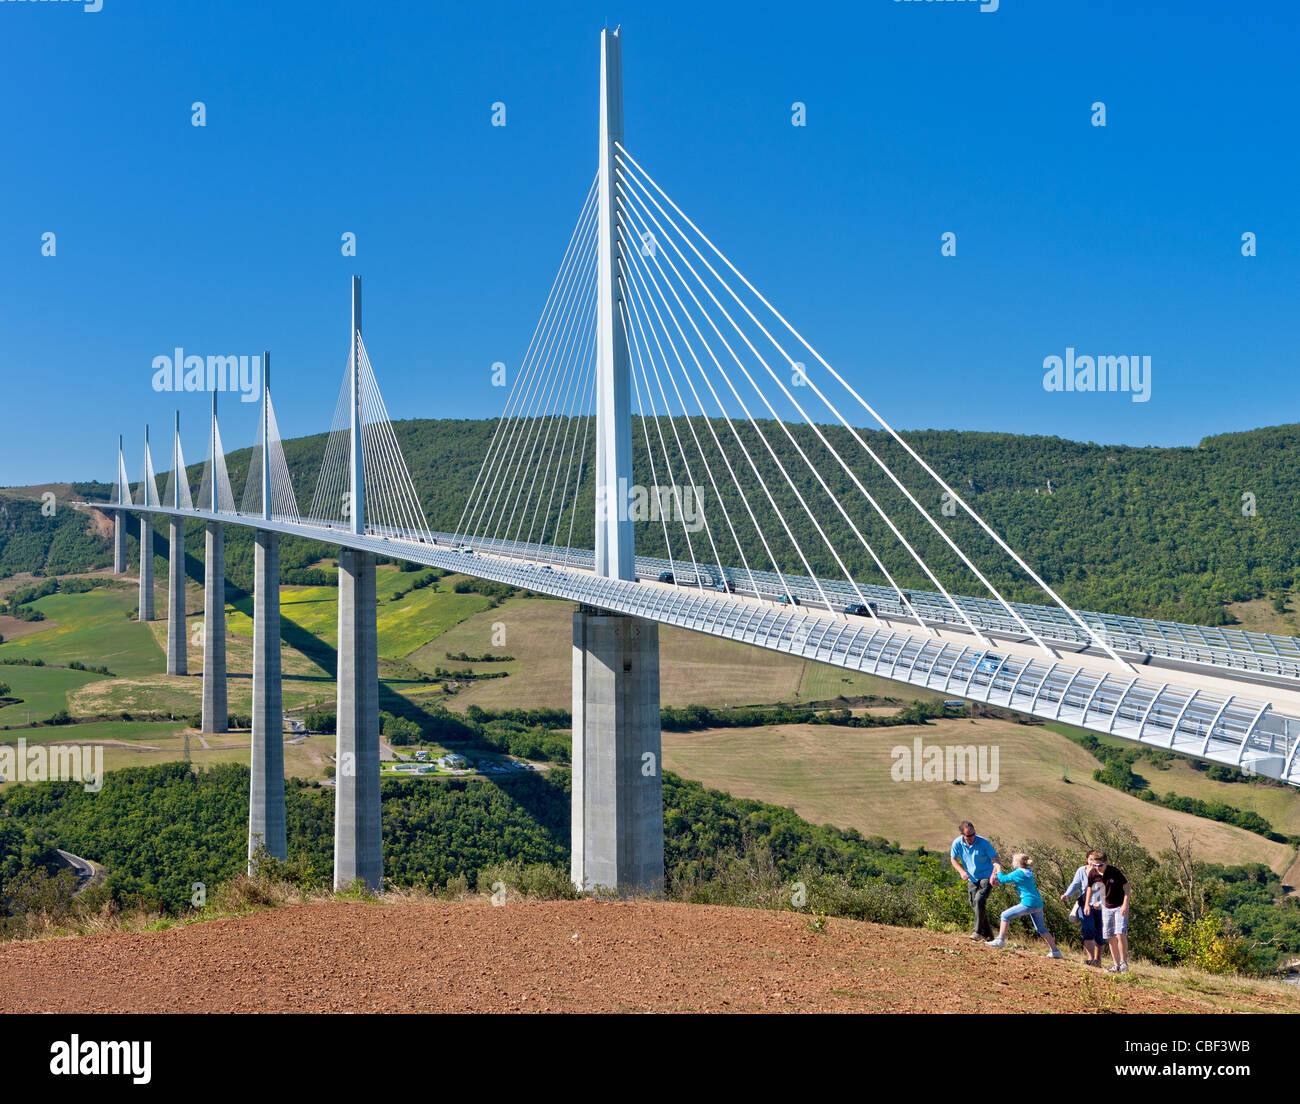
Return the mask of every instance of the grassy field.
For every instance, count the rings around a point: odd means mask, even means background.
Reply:
[[[803,660],[803,669],[793,700],[807,702],[831,700],[839,696],[852,697],[872,696],[895,698],[905,702],[916,700],[941,700],[946,696],[942,693],[840,668],[826,664]]]
[[[14,743],[21,736],[28,744],[47,743],[95,743],[105,741],[121,741],[149,744],[183,731],[185,725],[180,722],[118,721],[95,721],[84,723],[54,726],[42,726],[28,729],[0,732],[0,743]]]
[[[1139,759],[1133,766],[1134,773],[1147,780],[1151,790],[1161,798],[1169,793],[1206,801],[1220,801],[1240,809],[1257,813],[1269,821],[1276,831],[1289,835],[1300,835],[1300,797],[1294,788],[1257,784],[1220,782],[1207,777],[1204,771],[1196,769],[1188,759],[1176,758],[1163,770],[1149,760]],[[1129,742],[1110,737],[1097,737],[1110,745],[1126,749],[1134,746]],[[1045,726],[1059,732],[1080,734],[1082,730],[1062,725],[1050,724]]]
[[[162,668],[165,658],[148,625],[132,620],[137,606],[137,593],[131,589],[98,589],[84,593],[49,595],[32,604],[58,625],[0,646],[0,657],[42,658],[49,663],[65,663],[75,660],[94,666],[105,665],[117,675],[139,675],[151,673]]]
[[[411,591],[398,600],[393,598],[394,592],[410,586],[418,573],[403,573],[394,567],[383,566],[376,569],[377,625],[380,656],[391,658],[402,658],[471,615],[488,607],[491,600],[477,594],[456,594],[449,589],[457,576],[439,581],[439,589],[427,587]],[[337,646],[338,590],[333,587],[287,587],[281,587],[281,615],[283,620],[316,637],[332,651]],[[228,627],[232,633],[248,637],[252,635],[251,598],[236,603],[234,614],[228,617]]]
[[[1083,749],[1048,729],[989,719],[958,719],[917,726],[864,729],[801,725],[664,734],[664,768],[738,796],[785,804],[813,823],[829,823],[900,841],[904,845],[947,850],[962,819],[972,819],[981,833],[999,838],[1005,844],[1061,841],[1057,822],[1079,813],[1128,823],[1149,849],[1159,852],[1169,846],[1168,826],[1173,824],[1204,860],[1234,863],[1259,860],[1280,873],[1291,864],[1293,849],[1236,828],[1154,806],[1091,780],[1098,763]],[[926,745],[982,745],[999,748],[998,789],[982,793],[979,784],[955,785],[950,782],[898,782],[891,777],[894,746],[910,747],[918,735]]]
[[[189,673],[186,677],[161,674],[167,629],[165,620],[135,627],[155,641],[157,661],[148,670],[136,676],[96,682],[73,692],[69,706],[76,715],[152,711],[182,715],[196,713],[200,709],[202,657],[201,642],[201,591],[193,587],[187,595],[188,617],[187,625]],[[325,587],[284,587],[281,598],[283,621],[282,644],[283,699],[286,709],[332,701],[335,691],[333,672],[337,631],[337,590]],[[489,603],[480,595],[439,592],[426,587],[393,602],[391,594],[414,577],[391,568],[379,568],[376,589],[388,599],[378,606],[380,651],[385,658],[396,658]],[[245,714],[251,709],[252,633],[252,599],[246,597],[226,606],[228,697],[230,712]],[[401,677],[385,678],[386,685],[400,693],[424,689],[422,683]],[[85,634],[77,633],[68,640],[82,640]],[[70,599],[84,599],[87,595],[72,595]]]
[[[183,738],[178,735],[185,727],[177,723],[119,722],[101,722],[0,732],[0,743],[15,743],[19,737],[24,738],[28,744],[99,745],[103,746],[103,765],[105,770],[170,761],[183,757]],[[7,781],[0,784],[0,788],[21,783]]]
[[[179,723],[102,722],[0,733],[0,743],[13,743],[21,735],[30,744],[101,744],[104,748],[104,765],[106,770],[159,764],[184,758],[187,753],[186,741],[188,735],[188,757],[197,766],[234,762],[247,764],[250,753],[250,737],[246,731],[203,736]],[[285,741],[284,752],[286,776],[312,780],[324,780],[325,770],[335,749],[334,736],[317,735]]]
[[[871,695],[895,697],[903,701],[942,697],[934,693],[669,626],[660,626],[661,701],[666,705],[704,704],[718,706],[818,700]],[[571,705],[572,659],[572,604],[542,598],[516,598],[468,619],[407,657],[421,669],[432,671],[436,665],[453,666],[445,659],[446,652],[476,655],[494,652],[515,657],[511,662],[468,665],[479,672],[509,671],[509,678],[469,684],[446,702],[451,709],[463,710],[472,704],[485,708],[504,708],[516,705],[569,709]],[[498,624],[504,631],[504,644],[495,645]]]
[[[439,592],[426,588],[414,591],[400,599],[381,603],[378,610],[378,643],[380,656],[399,658],[405,657],[473,615],[487,609],[491,599],[472,593],[462,594]]]
[[[337,648],[338,590],[332,587],[294,587],[281,587],[280,605],[281,618],[317,637],[331,649]],[[228,616],[228,628],[232,633],[252,638],[252,598],[238,602],[233,615]]]
[[[295,777],[307,780],[321,780],[325,778],[325,770],[335,749],[335,737],[326,735],[316,735],[303,738],[288,740],[284,743],[285,777]],[[200,766],[231,762],[248,764],[250,755],[250,737],[247,731],[205,736],[201,739],[191,729],[190,738],[190,760]],[[165,750],[147,754],[125,765],[142,765],[179,758],[184,752],[184,733],[163,741],[156,741]]]
[[[29,716],[32,722],[48,719],[55,712],[68,706],[69,693],[93,682],[108,680],[102,675],[56,667],[0,666],[0,682],[6,682],[11,688],[11,695],[23,699],[20,703],[0,708],[0,726],[26,724]]]
[[[1248,631],[1287,636],[1300,635],[1300,601],[1293,595],[1287,594],[1286,599],[1287,610],[1283,614],[1276,611],[1271,600],[1262,598],[1240,603],[1229,604],[1225,611],[1237,620],[1237,628]]]
[[[394,600],[393,592],[408,587],[419,576],[384,565],[377,570],[378,638],[382,659],[405,662],[430,675],[439,667],[465,667],[446,653],[482,654],[494,651],[515,656],[512,662],[471,665],[481,673],[506,672],[509,677],[468,684],[446,700],[452,708],[501,708],[521,704],[567,708],[571,705],[571,604],[542,598],[515,598],[494,608],[483,595],[454,593],[455,575]],[[166,620],[143,624],[130,620],[137,598],[133,589],[50,596],[39,603],[60,624],[0,648],[0,653],[108,664],[121,678],[72,686],[66,705],[77,715],[149,711],[181,715],[197,712],[200,702],[202,595],[197,585],[187,587],[189,676],[163,675]],[[936,694],[670,627],[661,629],[661,696],[664,704],[742,705],[877,695],[909,700]],[[337,627],[337,590],[330,587],[283,587],[282,591],[284,702],[289,709],[332,699]],[[227,607],[227,660],[230,711],[245,714],[251,706],[252,600],[244,597]],[[410,671],[395,663],[385,680],[393,690],[439,701],[444,695],[405,677]],[[499,627],[504,629],[505,644],[493,646]],[[65,705],[60,699],[42,717]]]
[[[1270,822],[1275,831],[1288,835],[1300,835],[1300,801],[1294,788],[1283,788],[1263,785],[1221,783],[1208,778],[1185,760],[1175,760],[1166,771],[1155,770],[1150,763],[1140,762],[1135,765],[1136,772],[1147,779],[1151,789],[1162,797],[1167,793],[1209,801],[1221,801],[1243,810],[1256,812]]]
[[[172,677],[160,672],[136,678],[105,679],[88,685],[72,694],[70,708],[74,715],[153,712],[187,715],[197,713],[201,706],[202,648],[190,647],[188,657],[189,675]],[[285,644],[282,648],[282,696],[285,707],[290,708],[334,694],[334,678],[315,658]],[[227,636],[227,688],[229,711],[246,715],[251,709],[252,638],[229,630]],[[228,621],[238,615],[228,612]]]

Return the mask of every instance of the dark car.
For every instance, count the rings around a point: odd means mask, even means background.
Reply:
[[[658,577],[658,581],[671,584],[674,583],[674,574],[670,571],[663,571]]]
[[[795,605],[801,605],[800,599],[797,596],[781,594],[777,599],[779,603],[787,604],[792,603]]]
[[[868,616],[876,612],[875,602],[866,604],[857,603],[845,606],[844,613],[853,615],[864,616]]]

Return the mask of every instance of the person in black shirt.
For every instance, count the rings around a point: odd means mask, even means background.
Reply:
[[[1089,889],[1099,882],[1103,887],[1102,910],[1102,934],[1109,946],[1113,962],[1108,972],[1126,972],[1128,968],[1127,957],[1128,943],[1127,938],[1130,897],[1130,887],[1127,878],[1117,867],[1109,865],[1105,852],[1097,853],[1096,862],[1088,874]],[[1089,915],[1091,907],[1091,891],[1083,910],[1085,915]]]

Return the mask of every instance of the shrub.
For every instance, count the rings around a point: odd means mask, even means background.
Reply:
[[[478,873],[477,886],[479,893],[492,894],[494,885],[505,884],[507,890],[531,899],[544,900],[576,899],[578,895],[567,871],[550,864],[522,864],[518,862],[507,862],[482,868]]]
[[[1228,922],[1207,913],[1194,922],[1179,912],[1160,910],[1158,920],[1162,954],[1170,964],[1194,966],[1208,973],[1217,974],[1245,972],[1250,966],[1248,952],[1242,940],[1231,930]]]
[[[1104,767],[1094,772],[1094,779],[1127,793],[1138,793],[1146,788],[1146,782],[1132,772],[1130,763],[1115,758],[1106,763]]]
[[[882,881],[867,881],[854,885],[844,876],[823,876],[809,886],[808,903],[812,911],[882,924],[913,927],[922,925],[928,917],[927,909],[911,885],[894,886]]]

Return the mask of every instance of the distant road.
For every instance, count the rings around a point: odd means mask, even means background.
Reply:
[[[59,848],[56,853],[77,873],[79,884],[75,892],[79,894],[93,886],[102,884],[105,880],[107,871],[104,867]]]

